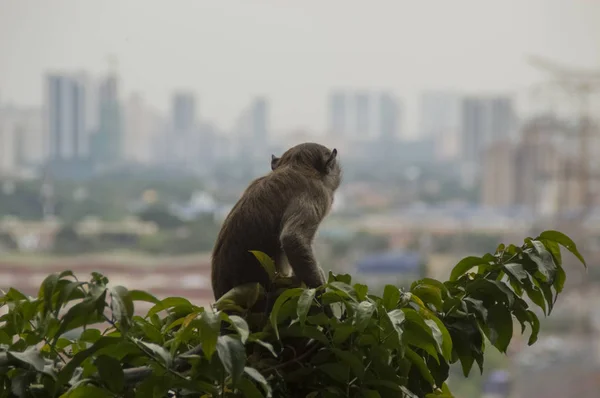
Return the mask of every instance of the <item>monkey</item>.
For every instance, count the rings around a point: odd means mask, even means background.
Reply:
[[[268,275],[251,251],[262,251],[273,259],[277,272],[296,278],[310,288],[316,288],[326,283],[325,274],[317,262],[312,247],[313,239],[320,224],[331,210],[335,193],[341,182],[342,170],[337,157],[338,151],[316,143],[303,143],[286,150],[281,157],[271,156],[271,171],[251,182],[224,220],[212,251],[211,268],[211,280],[215,301],[234,287],[251,282],[260,283],[267,291],[269,283]]]

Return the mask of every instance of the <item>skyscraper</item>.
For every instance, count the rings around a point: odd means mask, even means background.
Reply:
[[[461,109],[461,105],[462,97],[458,94],[450,92],[426,92],[421,96],[420,103],[420,112],[419,133],[420,139],[431,140],[434,142],[436,157],[440,160],[454,160],[460,156],[461,134],[461,124],[462,120]]]
[[[154,148],[155,140],[161,126],[160,117],[156,111],[146,103],[141,95],[135,93],[130,96],[126,102],[124,108],[124,155],[127,160],[132,162],[148,164],[155,160]],[[160,153],[164,153],[164,149]]]
[[[344,136],[347,132],[348,126],[347,121],[348,117],[347,100],[345,93],[341,92],[335,92],[330,94],[329,103],[329,130],[335,137]]]
[[[193,93],[185,92],[178,92],[174,94],[172,104],[172,118],[173,128],[175,133],[188,133],[196,127],[196,100]]]
[[[51,160],[65,160],[86,158],[89,154],[88,132],[86,130],[86,96],[85,83],[82,76],[78,76],[63,74],[49,74],[46,78],[46,127],[48,134],[48,140],[49,156]]]
[[[463,157],[466,161],[473,162],[478,162],[482,153],[490,145],[496,142],[509,140],[514,126],[514,117],[511,98],[499,96],[497,97],[467,97],[463,99],[462,108],[462,126],[463,132],[462,139]]]
[[[381,93],[379,96],[379,137],[380,141],[389,143],[394,142],[397,138],[399,126],[399,105],[397,100],[391,93]]]
[[[357,137],[363,138],[369,136],[371,132],[370,103],[369,93],[357,93],[355,96],[355,133]]]
[[[23,108],[8,105],[10,106],[0,106],[0,174],[5,173],[11,174],[23,172],[31,166],[38,166],[44,161],[43,150],[42,112],[36,108]]]
[[[0,107],[0,176],[13,174],[16,168],[17,162],[15,150],[16,146],[16,135],[14,130],[10,124],[9,117],[6,110]]]
[[[252,138],[258,142],[263,143],[268,141],[269,129],[268,123],[269,113],[268,104],[266,98],[262,97],[256,97],[251,106],[250,114],[251,116],[251,134]]]
[[[111,74],[102,80],[99,89],[99,124],[97,132],[94,134],[93,147],[94,157],[98,166],[112,166],[123,159],[123,153],[124,139],[122,113],[118,95],[118,81],[117,77]]]

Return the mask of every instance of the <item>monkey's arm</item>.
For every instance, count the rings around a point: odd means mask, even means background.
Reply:
[[[282,229],[280,237],[281,244],[290,265],[295,275],[310,288],[315,288],[327,283],[323,272],[318,265],[312,249],[312,242],[318,226],[322,217],[316,208],[299,198],[294,205],[290,206],[284,216]]]

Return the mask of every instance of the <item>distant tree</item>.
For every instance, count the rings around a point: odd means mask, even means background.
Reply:
[[[54,239],[53,251],[58,254],[73,254],[85,252],[90,249],[90,243],[85,239],[81,238],[74,228],[73,224],[66,224],[57,233]]]
[[[165,206],[161,205],[153,205],[141,211],[138,215],[141,220],[148,222],[152,222],[156,224],[160,229],[172,229],[180,227],[186,223],[171,213]]]

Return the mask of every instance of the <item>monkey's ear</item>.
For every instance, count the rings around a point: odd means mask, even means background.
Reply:
[[[271,169],[274,170],[276,169],[277,165],[278,162],[280,158],[279,158],[272,154],[271,163]]]
[[[331,153],[329,157],[326,162],[326,169],[329,170],[330,170],[333,165],[333,163],[337,156],[337,150],[338,149],[334,148]]]

